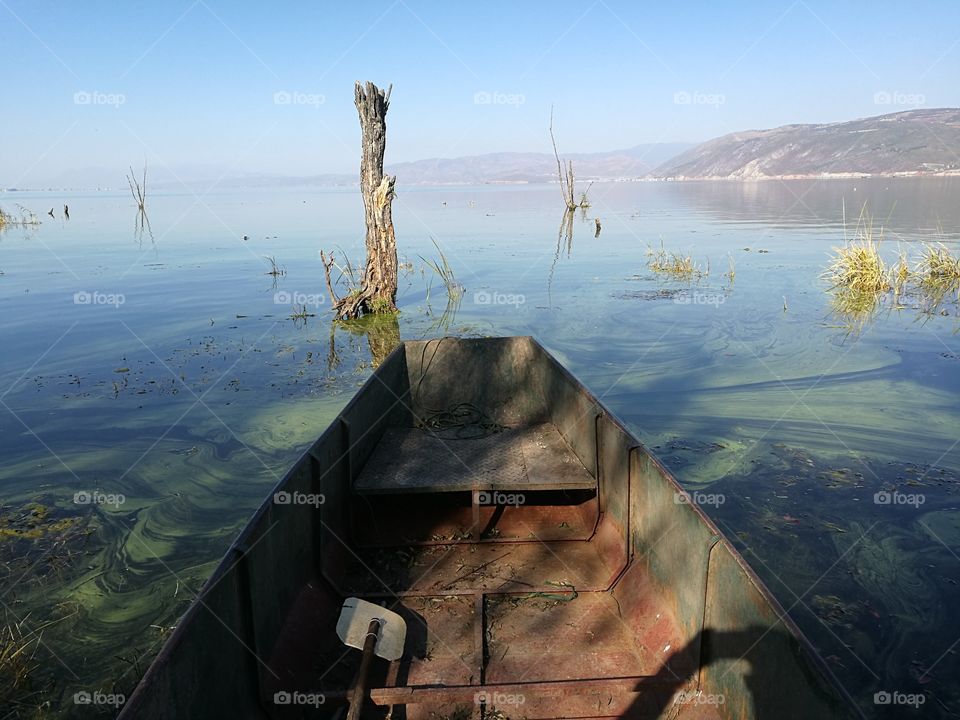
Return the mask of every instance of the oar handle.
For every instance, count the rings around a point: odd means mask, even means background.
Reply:
[[[368,671],[374,655],[374,651],[378,637],[381,620],[374,619],[369,623],[367,634],[364,642],[361,662],[355,678],[349,704],[349,710],[346,720],[359,720],[365,699]]]

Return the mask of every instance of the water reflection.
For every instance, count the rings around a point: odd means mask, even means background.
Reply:
[[[398,314],[394,313],[384,313],[382,314],[370,314],[354,320],[344,321],[334,321],[331,325],[330,345],[331,349],[329,357],[336,360],[332,370],[339,366],[339,357],[334,349],[336,340],[336,329],[341,329],[353,336],[366,338],[370,356],[370,361],[373,368],[377,368],[400,343],[400,328]]]
[[[572,251],[573,237],[573,227],[575,215],[575,210],[565,210],[562,216],[557,235],[557,239],[556,250],[548,273],[547,284],[548,298],[550,306],[552,306],[552,288],[554,275],[557,263],[559,260],[564,249],[566,253],[566,257],[569,258]],[[586,208],[582,208],[582,213],[584,220],[586,216]]]

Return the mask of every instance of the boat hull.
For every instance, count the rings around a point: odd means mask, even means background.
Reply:
[[[365,717],[434,717],[512,717],[855,718],[861,715],[801,633],[719,529],[686,497],[677,481],[609,411],[532,337],[407,341],[389,356],[327,429],[279,483],[208,580],[126,705],[121,718],[332,718],[343,712],[360,653],[339,646],[334,629],[342,600],[353,595],[384,604],[406,617],[408,650],[398,662],[375,662]]]

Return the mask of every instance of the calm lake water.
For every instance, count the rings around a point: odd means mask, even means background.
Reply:
[[[917,179],[814,182],[599,184],[590,189],[594,206],[574,223],[572,240],[559,236],[562,202],[556,186],[401,189],[394,208],[401,259],[410,263],[401,279],[399,320],[353,329],[331,327],[319,250],[343,249],[355,262],[362,259],[363,212],[358,192],[346,189],[156,193],[149,198],[150,231],[141,234],[127,193],[0,193],[0,208],[28,207],[44,220],[41,226],[0,231],[0,602],[4,625],[37,632],[30,681],[0,700],[7,717],[34,717],[29,707],[50,702],[50,716],[86,717],[112,708],[75,705],[75,692],[127,693],[238,531],[283,473],[348,400],[397,336],[533,334],[541,340],[665,461],[718,522],[871,716],[956,717],[960,712],[960,496],[960,319],[956,302],[907,297],[860,318],[837,314],[821,276],[832,248],[851,235],[864,204],[884,231],[884,252],[917,252],[920,241],[939,240],[960,251],[960,180]],[[661,245],[690,254],[710,274],[694,284],[659,279],[647,266],[647,250]],[[447,308],[445,292],[422,258],[437,259],[437,242],[466,291],[459,307]],[[920,710],[873,704],[879,691],[925,694]],[[290,319],[292,304],[306,304],[313,317]],[[273,256],[286,273],[274,279],[263,256]]]

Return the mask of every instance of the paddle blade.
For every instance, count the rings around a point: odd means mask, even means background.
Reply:
[[[337,635],[346,646],[363,649],[370,622],[375,619],[380,619],[380,629],[374,652],[377,656],[390,661],[399,659],[403,654],[406,632],[405,620],[397,613],[359,598],[351,597],[345,600],[337,625]]]

